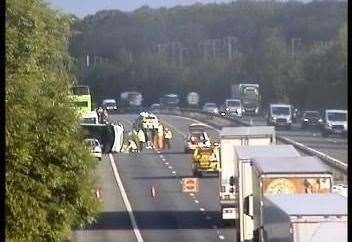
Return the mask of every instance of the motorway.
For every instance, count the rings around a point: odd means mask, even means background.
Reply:
[[[303,144],[311,148],[321,152],[341,161],[347,164],[348,163],[348,159],[347,155],[348,151],[347,138],[340,137],[336,136],[331,136],[326,138],[322,137],[320,131],[316,129],[310,128],[312,129],[301,130],[299,123],[294,123],[291,130],[277,130],[277,135],[286,137]],[[187,115],[202,121],[219,128],[223,126],[234,126],[236,123],[224,118],[216,117],[212,117],[208,115],[200,114],[189,114]],[[250,122],[251,117],[243,117],[241,120],[254,125],[267,125],[263,117],[256,117],[252,118],[252,122]]]
[[[103,202],[103,212],[97,223],[87,228],[74,232],[73,241],[77,242],[144,241],[158,242],[187,241],[197,242],[214,241],[236,241],[236,232],[234,228],[223,227],[221,217],[218,194],[218,178],[213,175],[205,176],[200,179],[200,189],[197,194],[183,193],[181,189],[181,178],[192,176],[190,154],[184,154],[184,138],[187,133],[188,126],[195,121],[188,118],[166,115],[159,115],[162,122],[173,130],[173,137],[171,149],[158,152],[153,150],[144,150],[140,153],[127,154],[123,153],[105,155],[97,170],[98,175],[101,179],[101,191],[100,195]],[[127,132],[131,130],[131,125],[137,115],[112,115],[110,119],[122,122]],[[217,127],[225,125],[234,125],[227,120],[215,118],[206,120],[209,124],[214,123]],[[208,135],[213,139],[218,139],[218,132],[211,128]],[[154,185],[156,197],[151,196],[151,189]],[[305,137],[303,131],[297,131],[300,137]],[[318,149],[323,150],[327,148],[319,145]],[[137,223],[132,225],[130,216]],[[295,131],[288,131],[293,134],[289,137],[294,137]],[[344,151],[347,157],[347,145]],[[322,141],[321,137],[315,138]],[[115,175],[113,167],[116,167]],[[328,138],[334,140],[339,138]],[[338,140],[344,142],[342,138]]]
[[[173,139],[170,150],[161,151],[160,154],[152,150],[145,150],[141,153],[134,153],[130,154],[120,153],[105,157],[99,165],[98,174],[101,178],[102,186],[101,197],[103,201],[103,212],[97,224],[83,230],[74,231],[73,242],[83,242],[137,241],[126,207],[123,201],[123,196],[114,177],[110,162],[113,162],[116,166],[127,196],[133,211],[134,216],[143,241],[159,242],[186,241],[195,242],[218,241],[235,241],[235,232],[234,228],[223,228],[221,217],[218,194],[218,179],[214,174],[201,178],[199,186],[201,190],[197,193],[183,193],[181,189],[181,178],[192,176],[190,154],[184,154],[184,136],[187,132],[188,126],[193,121],[177,117],[160,117],[168,127],[173,129]],[[137,115],[113,115],[111,119],[121,121],[128,132]],[[156,196],[152,197],[150,192],[153,185],[156,191]],[[209,132],[211,137],[215,137],[216,133],[214,130]]]

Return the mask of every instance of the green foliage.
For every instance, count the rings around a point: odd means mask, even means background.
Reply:
[[[228,4],[197,4],[186,7],[151,9],[147,5],[131,13],[126,13],[116,10],[102,11],[75,22],[74,28],[81,32],[70,41],[70,50],[73,56],[81,60],[88,54],[105,58],[105,61],[92,67],[78,70],[80,82],[90,84],[95,94],[95,100],[98,104],[106,95],[117,99],[120,93],[129,89],[139,89],[144,95],[145,104],[157,103],[159,96],[168,91],[177,92],[184,98],[189,91],[199,91],[202,101],[214,101],[219,103],[229,96],[229,84],[244,81],[256,81],[262,86],[263,102],[287,101],[297,105],[312,105],[306,99],[314,95],[312,99],[317,106],[322,107],[329,103],[325,97],[324,85],[331,82],[331,78],[338,79],[340,84],[329,87],[342,88],[347,81],[346,71],[338,65],[347,66],[347,2],[336,2],[316,1],[308,3],[296,2],[252,1],[236,1]],[[335,57],[326,61],[338,61],[330,66],[337,65],[337,69],[328,68],[329,74],[316,79],[311,71],[319,73],[317,65],[311,69],[305,68],[318,62],[308,63],[314,56],[314,45],[321,41],[337,41],[339,47],[330,46],[338,52],[328,52]],[[170,45],[163,51],[158,50],[158,45],[173,42],[178,42],[181,46],[186,48],[183,60],[183,65],[179,64],[179,52],[173,54]],[[231,60],[228,60],[226,38],[230,36],[237,37],[237,42],[233,44],[233,51],[239,51]],[[211,46],[206,47],[207,40],[218,39],[217,56],[211,58],[213,50]],[[347,96],[347,91],[337,96],[336,103],[343,104]],[[296,41],[292,47],[293,39],[301,39],[301,45]],[[294,56],[290,56],[294,50]]]
[[[6,206],[6,238],[10,241],[62,241],[70,235],[72,227],[90,222],[98,211],[99,203],[92,192],[97,182],[93,172],[96,164],[84,146],[77,116],[70,106],[68,97],[71,78],[68,68],[70,64],[70,58],[67,49],[67,40],[69,36],[69,27],[70,23],[67,18],[50,9],[41,0],[12,0],[7,2],[6,9],[8,24],[6,31]]]

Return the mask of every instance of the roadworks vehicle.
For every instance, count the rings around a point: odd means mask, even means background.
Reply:
[[[207,126],[202,124],[194,123],[189,126],[189,133],[185,140],[184,149],[185,153],[193,153],[195,149],[201,145],[210,146],[210,140],[208,134],[205,130],[209,128]]]
[[[232,223],[238,219],[238,190],[236,190],[238,187],[238,165],[235,159],[235,146],[241,146],[264,145],[276,144],[276,136],[274,127],[268,126],[252,126],[250,127],[224,127],[220,132],[220,160],[221,164],[220,179],[220,195],[219,193],[222,217],[224,223],[230,222]]]
[[[243,207],[244,213],[248,220],[252,219],[254,224],[248,223],[244,224],[241,230],[245,237],[249,237],[253,236],[253,241],[258,241],[260,236],[263,224],[263,212],[262,210],[264,195],[277,194],[289,194],[293,197],[295,194],[318,193],[332,193],[333,178],[332,174],[321,160],[316,157],[310,156],[303,156],[299,157],[257,157],[252,159],[252,179],[253,193],[244,198]],[[312,212],[323,204],[318,203],[312,208]],[[304,205],[304,203],[296,203],[297,208]],[[287,240],[278,240],[282,242]],[[310,240],[301,240],[305,242]],[[276,230],[281,231],[277,227]]]
[[[275,242],[279,241],[288,242],[347,242],[347,198],[335,193],[327,193],[323,194],[264,194],[263,204],[260,208],[263,218],[261,223],[259,237],[256,241],[261,242]]]
[[[203,173],[214,173],[219,174],[220,167],[219,150],[219,144],[215,144],[210,147],[201,145],[196,148],[193,155],[192,162],[192,167],[193,175],[196,176],[202,176]]]

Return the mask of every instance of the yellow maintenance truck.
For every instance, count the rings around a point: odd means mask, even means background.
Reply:
[[[220,151],[219,153],[220,148],[219,144],[215,143],[214,144],[210,146],[200,145],[195,149],[192,160],[192,167],[193,175],[201,177],[203,173],[215,173],[219,176],[220,166],[220,161],[219,157]]]

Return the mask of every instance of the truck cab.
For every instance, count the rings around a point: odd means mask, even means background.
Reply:
[[[322,137],[326,137],[332,134],[336,134],[346,136],[348,128],[347,123],[347,110],[336,110],[328,109],[330,110],[325,110],[323,118],[322,131]]]
[[[270,104],[269,109],[269,111],[267,119],[267,123],[268,125],[272,125],[276,127],[286,127],[286,129],[291,129],[292,119],[292,106],[287,104]]]

